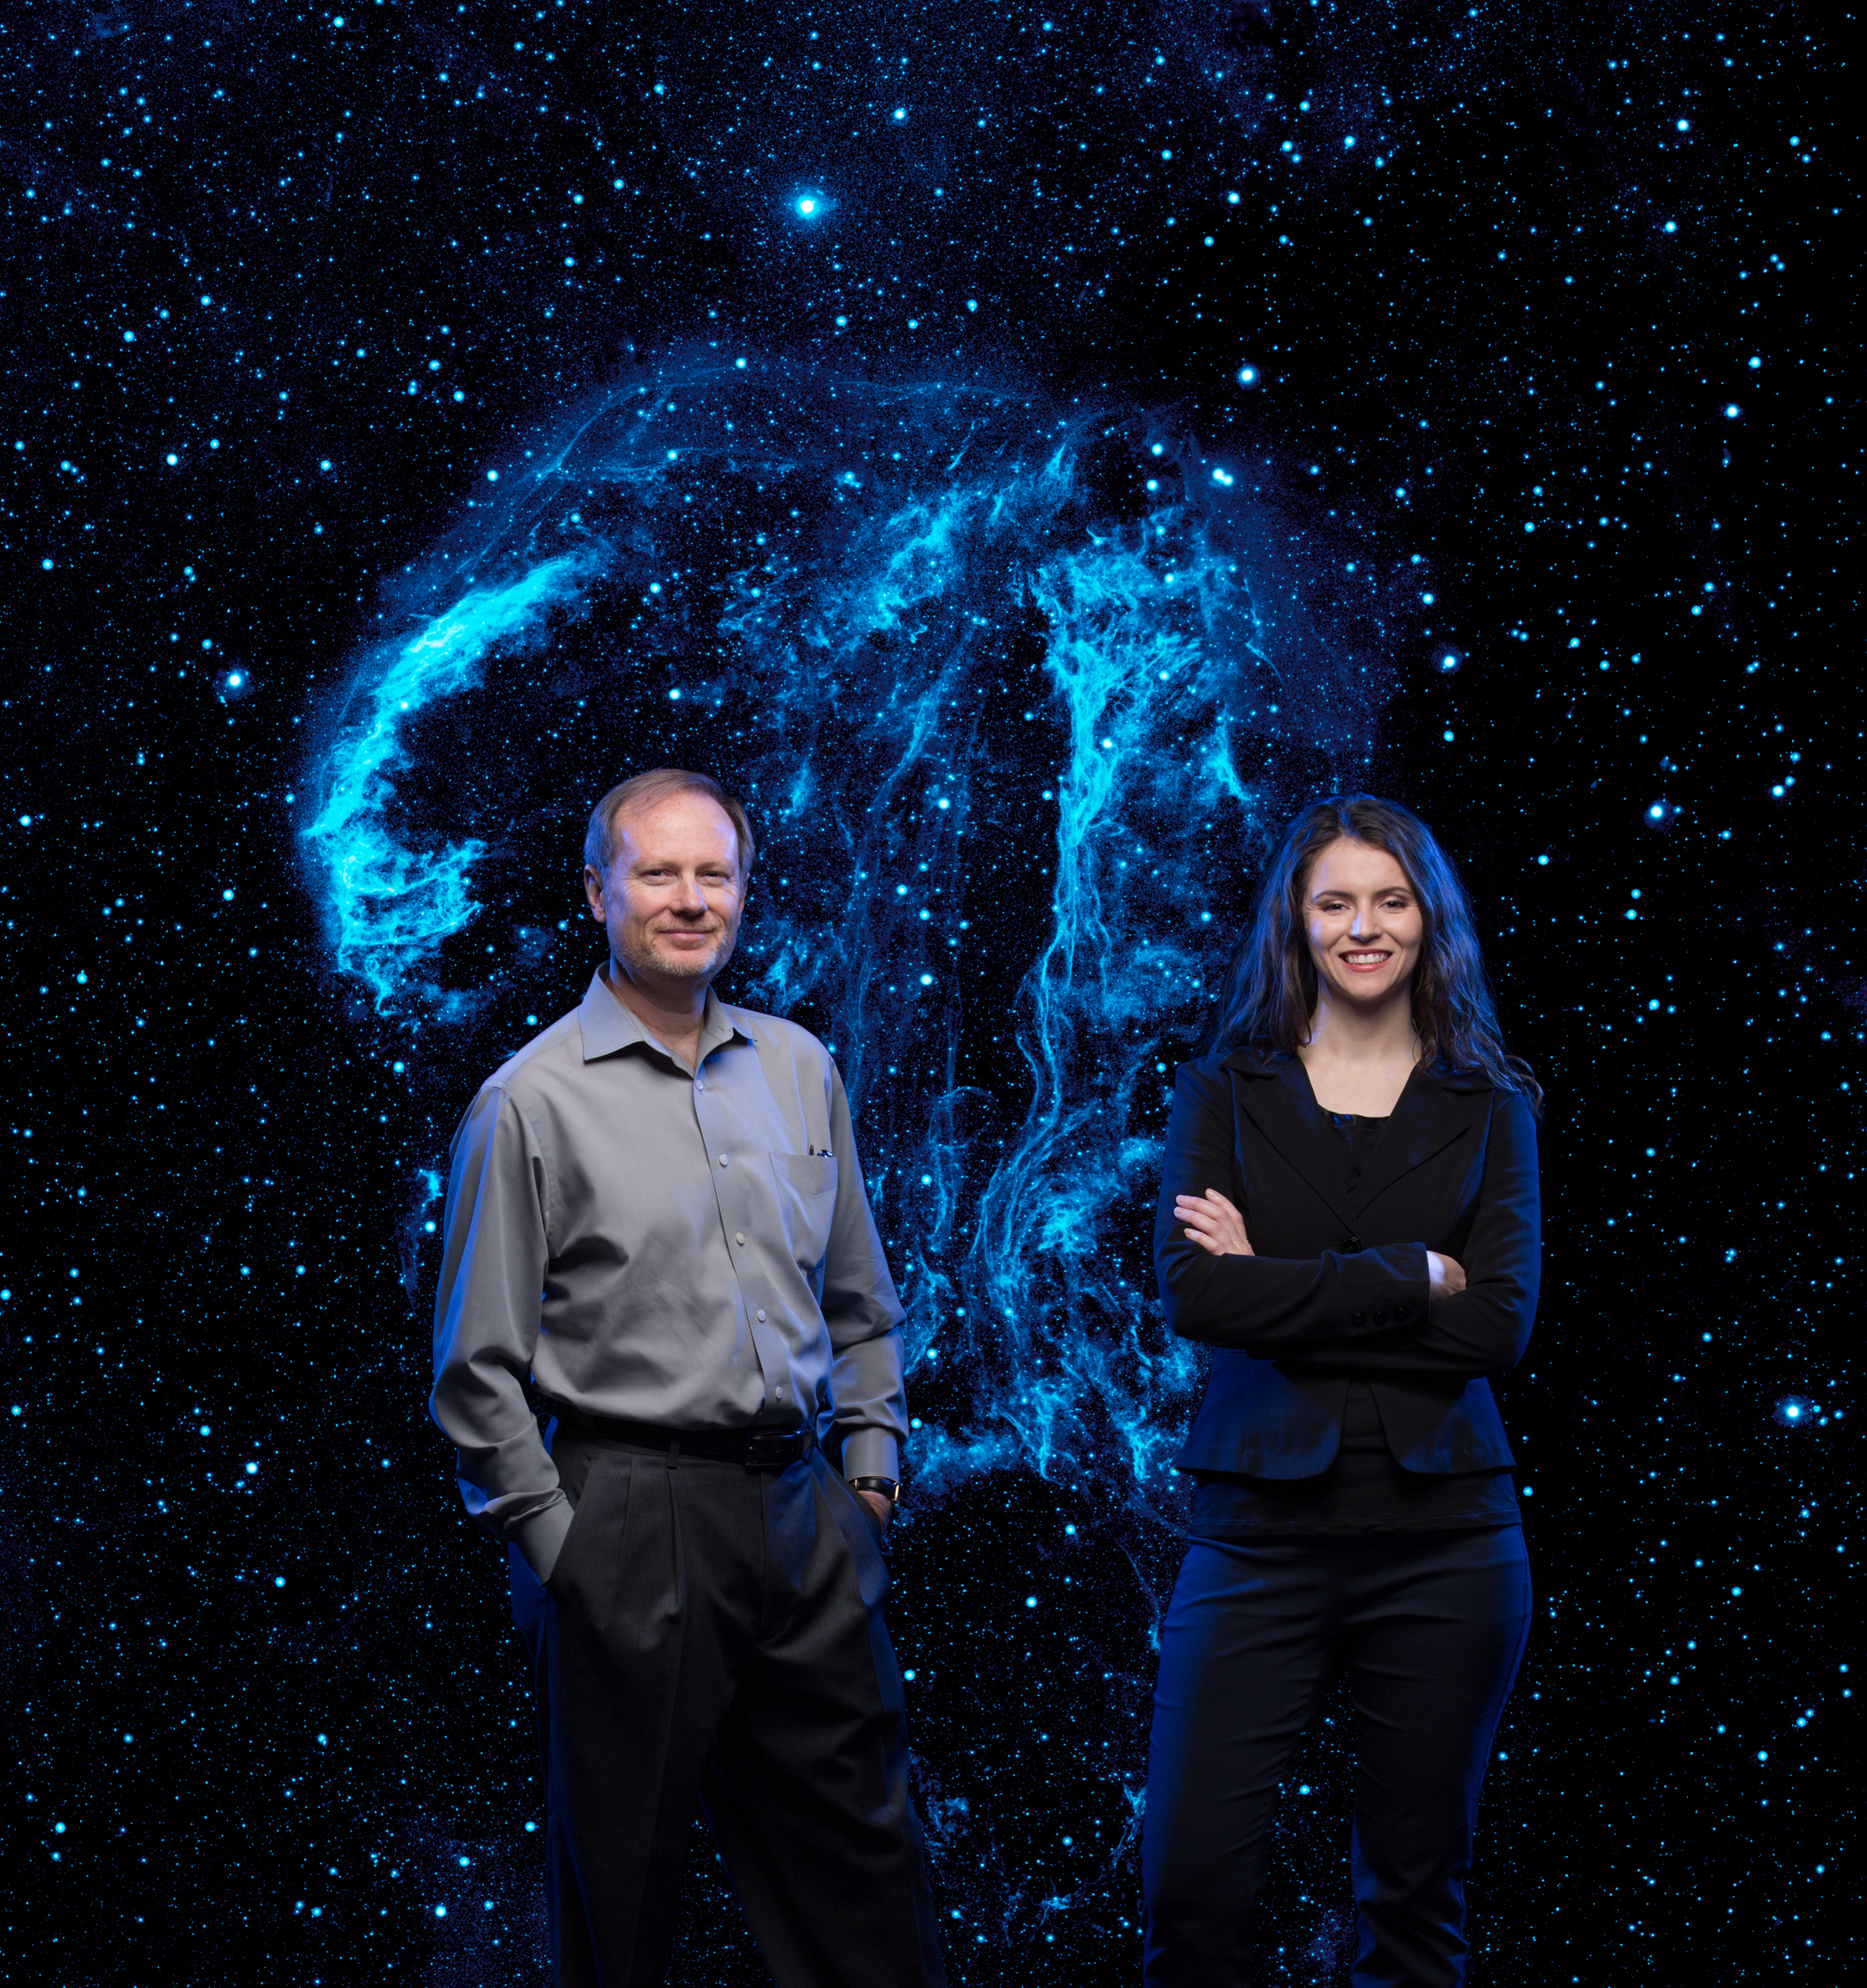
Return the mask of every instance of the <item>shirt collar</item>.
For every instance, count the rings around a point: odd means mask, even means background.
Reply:
[[[604,967],[598,967],[577,1012],[586,1062],[613,1054],[638,1044],[652,1044],[652,1039],[635,1013],[620,1000],[607,983]],[[714,1049],[744,1035],[710,987],[705,1000],[699,1055],[702,1063]]]

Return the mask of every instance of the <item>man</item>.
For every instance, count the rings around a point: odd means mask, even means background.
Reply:
[[[709,989],[732,955],[755,846],[744,808],[706,776],[666,769],[627,780],[598,803],[586,839],[585,894],[611,950],[579,1007],[535,1038],[487,1081],[462,1121],[451,1153],[431,1412],[455,1444],[469,1512],[509,1546],[515,1608],[535,1656],[545,1764],[549,1911],[557,1980],[566,1988],[660,1983],[695,1808],[702,1805],[766,1960],[782,1988],[930,1988],[944,1979],[908,1779],[902,1684],[881,1612],[887,1579],[881,1555],[905,1432],[899,1303],[864,1193],[841,1075],[819,1042],[790,1022],[722,1004]],[[545,1440],[525,1394],[528,1374],[557,1418]]]

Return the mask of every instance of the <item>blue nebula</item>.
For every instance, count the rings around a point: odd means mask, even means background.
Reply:
[[[1198,1356],[1163,1331],[1147,1254],[1172,1068],[1198,1044],[1254,863],[1293,802],[1364,760],[1394,676],[1370,647],[1344,654],[1295,618],[1287,575],[1266,576],[1271,527],[1198,453],[1123,410],[1053,408],[1024,391],[869,380],[705,350],[618,385],[582,408],[526,469],[481,496],[405,584],[395,633],[362,653],[308,770],[317,803],[302,836],[336,966],[419,1041],[454,1092],[523,1037],[515,1024],[576,998],[594,951],[571,920],[583,810],[609,782],[648,763],[700,763],[748,799],[762,851],[729,998],[807,1021],[832,1045],[850,1088],[873,1204],[907,1306],[914,1488],[924,1505],[981,1470],[1021,1469],[1152,1510],[1198,1389]],[[402,1228],[410,1289],[434,1193],[432,1170],[419,1175]]]
[[[447,610],[368,659],[352,682],[338,743],[318,769],[320,806],[302,832],[308,856],[321,876],[329,937],[338,968],[366,982],[379,1012],[390,1006],[399,993],[446,1014],[465,1005],[431,985],[404,988],[405,976],[440,940],[470,924],[477,908],[468,880],[486,845],[470,838],[419,853],[403,847],[384,825],[397,770],[405,763],[399,731],[403,716],[475,683],[490,651],[539,639],[545,608],[574,584],[580,564],[574,553],[547,561],[500,588],[468,590]]]

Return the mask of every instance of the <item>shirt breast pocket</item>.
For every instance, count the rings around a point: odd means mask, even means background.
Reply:
[[[821,1264],[826,1250],[834,1216],[837,1180],[837,1162],[832,1155],[775,1153],[770,1156],[777,1188],[777,1203],[787,1243],[799,1265],[809,1274]]]

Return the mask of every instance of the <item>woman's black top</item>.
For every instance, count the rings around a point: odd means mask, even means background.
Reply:
[[[1208,1538],[1270,1534],[1357,1534],[1449,1530],[1518,1524],[1520,1514],[1509,1468],[1453,1474],[1428,1474],[1403,1468],[1391,1452],[1374,1398],[1365,1379],[1351,1380],[1342,1416],[1339,1453],[1330,1468],[1316,1476],[1284,1480],[1199,1471],[1190,1530]],[[1341,1136],[1345,1186],[1358,1178],[1389,1120],[1332,1112],[1326,1117]]]

